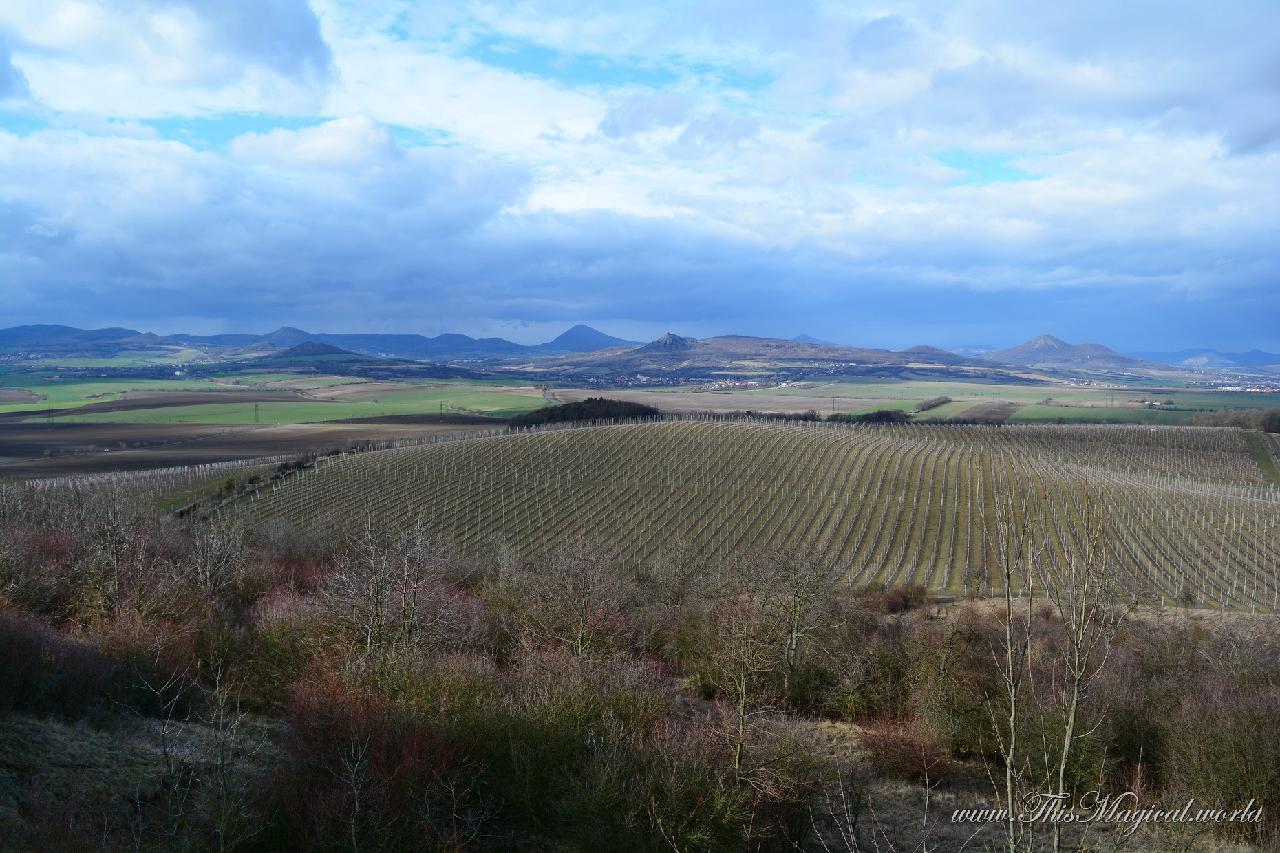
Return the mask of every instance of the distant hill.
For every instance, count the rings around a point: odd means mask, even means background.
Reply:
[[[573,327],[552,341],[532,346],[519,344],[499,337],[476,338],[456,333],[446,333],[433,337],[411,334],[308,333],[288,326],[263,337],[261,341],[279,346],[292,346],[304,340],[318,341],[366,355],[433,361],[512,359],[541,355],[589,352],[613,347],[634,345],[628,341],[606,335],[588,326],[580,325]]]
[[[668,332],[659,338],[640,347],[636,352],[645,353],[680,353],[689,352],[697,348],[699,342],[696,338],[684,337]]]
[[[1103,345],[1095,343],[1071,344],[1051,335],[1041,335],[1017,346],[984,353],[976,357],[987,361],[1029,367],[1042,367],[1076,369],[1084,368],[1111,369],[1134,369],[1152,366],[1142,360],[1125,356]]]
[[[137,338],[142,334],[135,330],[117,327],[88,330],[62,325],[52,325],[36,324],[0,329],[0,350],[16,352],[28,351],[57,354],[89,352],[96,353],[109,353],[125,348],[125,340]]]
[[[600,377],[664,376],[664,381],[712,381],[733,378],[762,378],[769,375],[816,374],[874,370],[884,367],[898,369],[923,360],[885,350],[863,349],[750,336],[730,335],[698,339],[669,332],[655,340],[641,346],[551,358],[536,359],[517,366],[521,371],[545,373],[566,379]]]
[[[321,341],[307,340],[289,348],[275,352],[270,352],[255,359],[253,363],[268,365],[273,368],[293,368],[332,371],[364,370],[375,367],[388,367],[400,364],[410,364],[409,360],[373,356],[357,353]]]
[[[339,356],[358,357],[356,354],[332,345],[314,341],[305,341],[283,352],[267,357],[274,359],[298,358],[328,356]]]
[[[484,369],[514,367],[546,374],[622,377],[627,374],[653,373],[686,380],[691,372],[711,381],[716,378],[714,367],[729,365],[731,374],[746,376],[756,367],[770,371],[867,372],[886,367],[902,375],[937,375],[938,371],[1000,370],[1002,365],[1043,369],[1167,373],[1180,367],[1192,369],[1245,368],[1280,370],[1280,354],[1258,351],[1227,353],[1204,349],[1124,355],[1097,343],[1072,344],[1046,334],[1015,347],[978,353],[979,346],[945,350],[924,344],[900,351],[829,344],[803,334],[791,340],[730,334],[702,339],[670,333],[644,344],[615,337],[579,323],[544,344],[524,345],[500,337],[476,338],[462,334],[318,333],[287,325],[264,334],[225,333],[212,335],[172,334],[163,336],[121,327],[86,330],[64,325],[25,325],[0,330],[0,353],[23,353],[38,357],[111,357],[125,351],[173,353],[175,347],[200,349],[193,360],[207,362],[285,355],[302,344],[311,343],[337,348],[338,352],[292,353],[289,358],[338,358],[343,355],[454,364],[455,369],[470,370],[464,362],[486,362]]]
[[[901,354],[916,360],[933,364],[970,365],[976,363],[974,358],[961,355],[928,345],[917,345],[901,351]]]
[[[1263,367],[1280,365],[1280,353],[1272,353],[1256,349],[1244,352],[1229,353],[1208,349],[1185,349],[1171,352],[1148,352],[1132,353],[1133,357],[1159,363],[1194,368],[1235,367]]]
[[[85,330],[61,325],[32,325],[0,329],[0,351],[33,353],[39,355],[111,355],[122,350],[180,346],[201,348],[215,357],[220,354],[228,356],[258,355],[263,348],[286,350],[306,342],[324,343],[353,353],[382,358],[403,358],[421,361],[506,360],[589,352],[638,345],[634,342],[610,336],[580,323],[545,344],[523,345],[501,338],[474,338],[463,334],[447,333],[432,337],[415,334],[345,333],[316,333],[287,325],[265,334],[239,334],[195,335],[180,333],[162,336],[124,328]]]
[[[285,348],[295,346],[305,341],[312,340],[317,337],[296,327],[282,327],[260,337],[257,342]]]
[[[572,327],[551,341],[540,345],[536,348],[550,352],[577,353],[598,351],[613,348],[635,346],[640,343],[611,336],[586,325],[579,324]]]

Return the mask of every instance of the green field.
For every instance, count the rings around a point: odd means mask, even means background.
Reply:
[[[0,374],[0,386],[25,389],[43,397],[38,402],[0,403],[0,414],[37,409],[60,409],[75,408],[93,403],[117,401],[123,392],[134,390],[200,391],[207,390],[227,390],[228,386],[212,379],[195,380],[177,379],[168,380],[134,379],[61,380],[25,374]]]
[[[307,423],[395,415],[453,413],[479,414],[505,417],[534,409],[544,404],[538,396],[497,392],[465,385],[452,385],[438,388],[417,388],[408,385],[404,391],[391,391],[373,400],[318,400],[219,403],[132,409],[117,411],[59,415],[56,420],[61,423],[197,423],[202,424]],[[44,416],[29,419],[32,423],[45,420]]]
[[[55,369],[32,372],[0,369],[0,387],[23,388],[42,397],[37,401],[0,402],[0,414],[45,409],[73,409],[90,404],[119,401],[125,391],[299,391],[314,399],[260,402],[257,410],[243,401],[67,414],[58,417],[66,422],[247,424],[313,422],[394,415],[444,413],[468,413],[508,417],[543,405],[542,397],[530,390],[513,394],[507,381],[405,382],[383,391],[386,385],[348,376],[282,372],[251,373],[195,379],[62,378]],[[710,391],[694,385],[669,388],[576,391],[650,403],[669,413],[702,409],[728,410],[837,412],[860,414],[880,409],[914,410],[922,400],[947,395],[953,401],[917,415],[921,421],[948,420],[982,404],[1013,403],[1022,407],[1009,417],[1010,422],[1178,424],[1206,411],[1265,408],[1280,405],[1280,395],[1182,389],[1034,384],[1005,384],[922,380],[871,380],[852,382],[795,382],[777,386]],[[361,394],[359,385],[379,390]]]
[[[976,403],[972,400],[954,400],[952,402],[941,405],[918,414],[914,419],[921,421],[943,421],[961,414]]]

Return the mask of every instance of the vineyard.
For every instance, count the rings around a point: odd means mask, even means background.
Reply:
[[[502,544],[529,558],[579,536],[592,539],[633,565],[655,560],[677,543],[709,558],[772,548],[798,548],[845,570],[855,582],[918,583],[940,593],[990,593],[997,559],[994,531],[1002,512],[1033,528],[1050,565],[1079,550],[1090,503],[1103,508],[1117,572],[1125,587],[1144,600],[1274,610],[1280,603],[1280,491],[1256,456],[1257,436],[1232,429],[1128,426],[873,426],[688,418],[651,422],[536,430],[325,458],[312,470],[283,482],[243,507],[252,519],[320,529],[369,516],[392,528],[420,519],[474,551]],[[1272,454],[1274,437],[1263,436]]]

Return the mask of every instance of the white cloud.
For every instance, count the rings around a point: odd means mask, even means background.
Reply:
[[[405,153],[395,143],[388,127],[365,116],[356,116],[329,121],[319,125],[298,130],[277,129],[264,133],[247,133],[232,140],[231,149],[236,156],[249,160],[271,162],[283,165],[327,165],[331,166],[354,165],[397,158]]]
[[[54,110],[120,118],[207,114],[235,110],[298,111],[316,103],[316,91],[327,83],[332,59],[307,0],[138,0],[13,0],[0,8],[0,30],[10,29],[36,98]]]
[[[1091,1],[1085,11],[972,0],[945,7],[887,1],[873,8],[816,2],[599,4],[581,0],[495,0],[458,4],[276,0],[9,0],[0,11],[12,57],[0,50],[0,89],[29,121],[63,129],[4,138],[0,196],[19,236],[5,262],[14,275],[100,262],[107,279],[157,284],[195,276],[200,264],[259,281],[267,269],[294,288],[274,291],[279,302],[304,301],[304,276],[358,278],[371,307],[431,282],[448,305],[479,304],[438,282],[471,279],[489,312],[546,311],[548,305],[605,307],[628,268],[672,275],[671,298],[688,290],[692,270],[714,282],[754,279],[734,257],[827,295],[884,281],[987,292],[1120,286],[1159,295],[1255,283],[1278,266],[1273,234],[1280,217],[1280,28],[1274,3],[1252,2],[1213,11],[1187,2],[1152,10]],[[984,180],[938,158],[943,150],[990,158],[1034,175],[1036,180]],[[170,143],[159,117],[206,119],[233,129],[201,146]],[[333,268],[317,267],[311,242],[319,238]],[[518,289],[533,282],[549,292],[543,303]],[[830,272],[841,262],[857,272],[844,281]],[[710,248],[692,246],[675,232],[694,233]]]

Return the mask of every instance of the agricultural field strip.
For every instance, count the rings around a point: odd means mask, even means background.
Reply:
[[[997,430],[948,427],[852,428],[681,420],[671,422],[473,439],[450,447],[367,454],[329,462],[315,476],[323,494],[289,494],[308,481],[287,485],[254,512],[299,517],[306,506],[369,505],[400,520],[419,513],[474,547],[502,539],[532,554],[574,534],[599,535],[631,558],[649,558],[668,541],[681,538],[715,554],[761,545],[806,544],[859,577],[923,581],[936,589],[960,589],[973,568],[991,564],[994,554],[982,545],[995,484],[1028,483],[1037,497],[1036,526],[1054,544],[1046,558],[1057,561],[1078,535],[1079,509],[1056,483],[1089,481],[1116,509],[1115,525],[1131,586],[1155,595],[1174,596],[1189,582],[1209,601],[1236,606],[1275,606],[1277,489],[1260,484],[1235,431],[1198,429],[1154,436],[1145,427],[1002,427]],[[1068,458],[1070,448],[1086,454],[1087,463]],[[1080,432],[1111,430],[1105,441]],[[1205,481],[1205,472],[1217,473],[1229,482]]]

